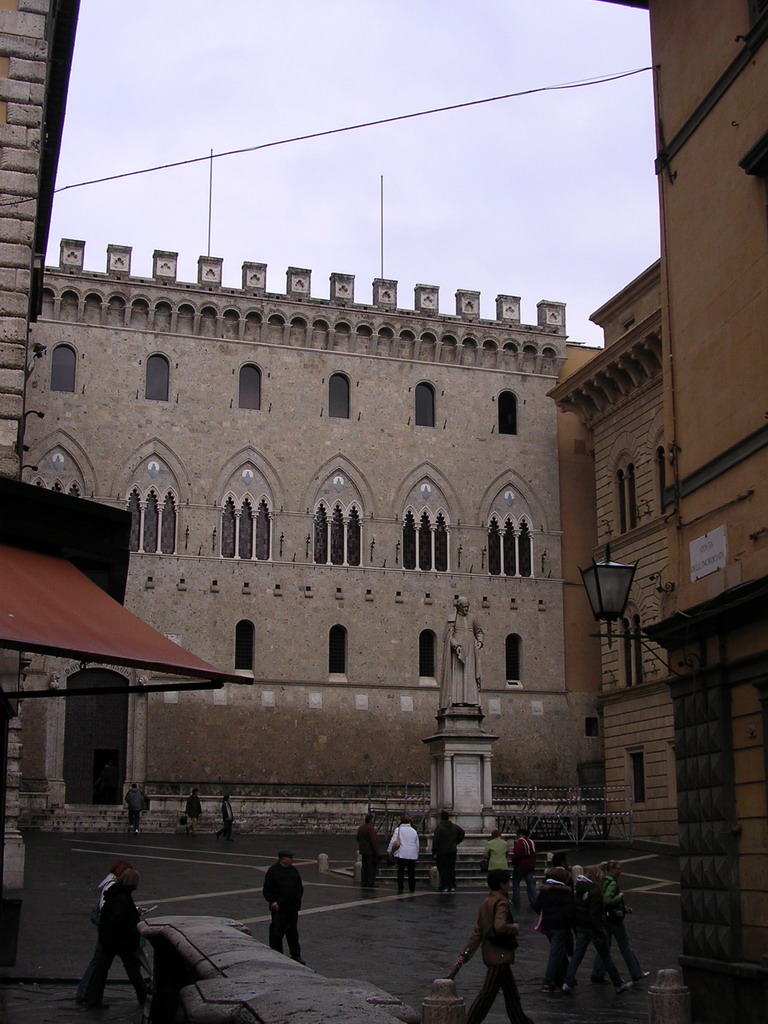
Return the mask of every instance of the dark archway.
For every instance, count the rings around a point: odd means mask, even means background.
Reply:
[[[128,692],[115,694],[74,696],[66,699],[64,760],[65,802],[73,804],[117,804],[122,802],[122,785],[126,772],[127,727],[128,719]],[[97,691],[102,687],[129,685],[122,675],[106,669],[84,669],[70,676],[67,683],[68,688],[90,687]]]

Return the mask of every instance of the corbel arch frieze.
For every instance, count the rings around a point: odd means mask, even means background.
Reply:
[[[323,483],[332,475],[339,475],[349,479],[354,488],[359,492],[364,514],[367,518],[378,517],[380,513],[373,489],[363,469],[341,452],[338,453],[319,466],[306,486],[301,499],[300,510],[308,509],[313,510],[320,497],[320,489]],[[342,501],[348,502],[349,498]]]
[[[218,504],[222,499],[224,491],[234,472],[246,462],[251,462],[264,478],[271,492],[274,509],[284,507],[286,500],[286,493],[284,484],[278,472],[274,466],[266,457],[251,446],[245,446],[228,459],[219,469],[208,485],[207,492],[203,497],[203,501],[214,505]]]
[[[465,518],[465,510],[454,488],[446,476],[430,462],[426,461],[415,467],[403,478],[395,490],[391,507],[389,511],[391,515],[400,517],[413,488],[423,479],[429,482],[441,492],[445,498],[450,510],[450,521],[456,523]]]
[[[83,480],[85,491],[83,496],[93,497],[99,495],[99,484],[95,468],[86,451],[67,430],[58,429],[46,435],[30,447],[28,459],[31,463],[40,466],[48,453],[57,448],[62,449],[72,460],[77,467]]]
[[[193,499],[189,473],[177,455],[164,441],[156,437],[147,440],[139,446],[117,467],[110,484],[110,497],[127,498],[129,492],[136,480],[136,474],[141,463],[154,455],[166,465],[174,482],[175,489],[178,496],[179,504],[187,503]]]

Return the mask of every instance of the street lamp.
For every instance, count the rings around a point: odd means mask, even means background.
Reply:
[[[610,547],[606,546],[605,560],[601,562],[592,561],[592,565],[587,570],[579,569],[595,620],[608,623],[608,632],[609,644],[611,639],[610,624],[623,616],[636,569],[636,564],[620,563],[611,560]]]

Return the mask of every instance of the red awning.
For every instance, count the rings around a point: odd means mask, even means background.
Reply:
[[[0,544],[0,646],[110,664],[137,667],[177,675],[243,684],[251,681],[235,674],[220,671],[184,649],[142,621],[113,599],[69,562],[64,559]]]

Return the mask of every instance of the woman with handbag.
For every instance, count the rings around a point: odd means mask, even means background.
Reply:
[[[411,818],[407,815],[403,815],[398,826],[394,831],[387,848],[387,853],[394,857],[397,868],[397,879],[398,893],[402,894],[404,890],[404,882],[406,870],[408,874],[408,882],[410,894],[415,892],[415,868],[419,853],[419,836],[411,824]]]
[[[614,860],[610,860],[600,865],[602,877],[600,882],[604,905],[606,938],[609,949],[614,936],[633,982],[638,982],[649,976],[650,972],[643,970],[631,945],[624,921],[626,915],[632,913],[632,909],[624,904],[624,894],[619,887],[619,877],[621,873],[621,862]],[[602,958],[597,954],[593,963],[591,981],[597,984],[605,983],[605,969]]]
[[[510,871],[501,869],[495,869],[488,872],[489,895],[480,906],[476,926],[463,951],[457,959],[455,971],[468,961],[479,946],[487,971],[483,986],[469,1009],[465,1024],[480,1024],[486,1018],[501,988],[504,996],[506,1011],[511,1024],[533,1024],[523,1010],[511,966],[515,959],[518,927],[513,921],[509,901]]]

